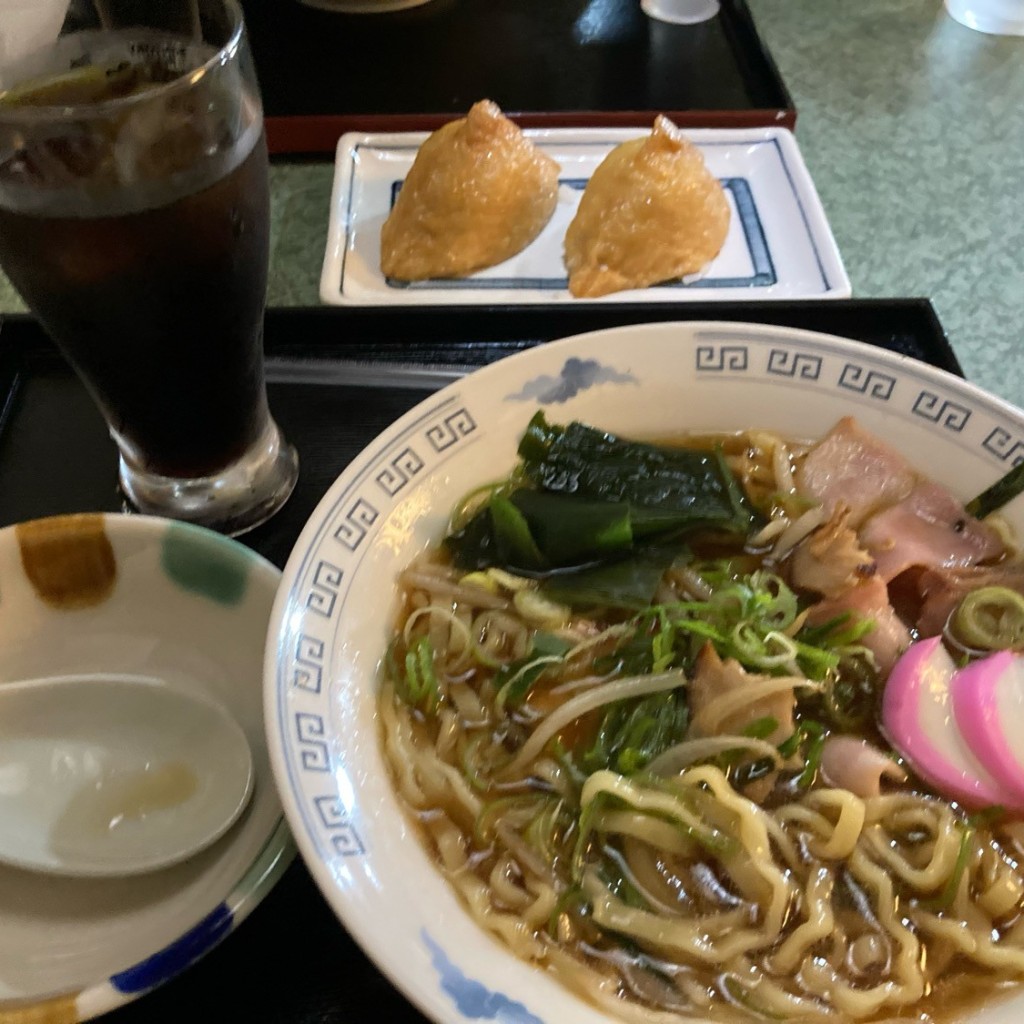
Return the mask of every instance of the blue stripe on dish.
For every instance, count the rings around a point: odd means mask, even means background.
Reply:
[[[703,277],[696,280],[669,282],[656,287],[692,289],[765,287],[775,284],[778,279],[765,233],[749,183],[745,178],[721,178],[721,185],[732,194],[754,273],[745,277]],[[551,277],[513,277],[438,279],[408,282],[389,277],[385,279],[388,287],[413,291],[424,290],[540,290],[545,291],[564,290],[568,289],[568,278],[564,276]],[[566,178],[559,181],[560,185],[579,191],[585,190],[588,178]],[[391,184],[391,206],[393,207],[403,183],[400,179]]]
[[[501,1024],[545,1024],[542,1020],[530,1012],[522,1003],[511,999],[502,993],[489,990],[481,982],[468,978],[448,957],[444,950],[424,929],[421,936],[430,953],[432,963],[439,976],[441,987],[451,998],[462,1016],[471,1020],[495,1021]]]
[[[113,987],[124,994],[137,994],[148,990],[172,978],[203,956],[231,931],[233,924],[233,916],[226,904],[222,903],[192,929],[159,952],[122,972],[111,977],[110,981]]]

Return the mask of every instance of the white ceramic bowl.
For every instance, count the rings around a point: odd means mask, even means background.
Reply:
[[[396,574],[442,534],[453,503],[475,485],[498,478],[513,466],[518,437],[539,405],[554,423],[578,419],[631,437],[662,437],[687,431],[721,431],[760,426],[792,436],[814,438],[847,413],[897,446],[923,471],[967,499],[1024,457],[1024,414],[949,374],[862,344],[797,330],[725,322],[640,325],[599,332],[532,349],[477,372],[428,398],[372,442],[335,482],[311,518],[290,557],[273,612],[265,663],[265,700],[272,760],[288,819],[317,884],[349,931],[397,986],[431,1019],[446,1024],[492,1019],[521,1024],[592,1024],[609,1020],[546,974],[518,960],[476,926],[433,865],[400,812],[381,754],[375,708],[378,670],[394,609]],[[1024,1017],[1024,995],[975,1019],[1010,1024]],[[1006,509],[1019,528],[1024,528],[1024,500]]]
[[[240,544],[198,527],[143,516],[95,515],[58,517],[0,529],[0,681],[87,672],[152,675],[185,689],[201,690],[227,708],[244,730],[252,752],[255,780],[252,799],[239,821],[213,845],[182,864],[134,877],[102,880],[55,877],[0,866],[0,1022],[84,1020],[126,1003],[185,969],[235,928],[271,888],[295,854],[271,774],[262,713],[261,664],[267,625],[280,574],[276,568]]]

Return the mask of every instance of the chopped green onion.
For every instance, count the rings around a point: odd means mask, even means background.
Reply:
[[[542,807],[542,802],[548,799],[550,795],[533,792],[513,794],[497,798],[487,803],[481,808],[474,825],[474,837],[480,843],[488,843],[492,837],[497,819],[512,820],[524,825],[533,819]]]
[[[609,798],[605,793],[598,793],[582,810],[577,821],[578,831],[571,862],[571,876],[576,885],[581,882],[585,865],[587,849],[597,816],[604,805],[608,802]]]
[[[730,975],[725,975],[722,981],[722,988],[730,999],[749,1012],[757,1016],[770,1020],[786,1020],[785,1016],[758,1005],[751,997],[751,992],[734,977]]]
[[[820,647],[826,644],[833,649],[856,643],[875,628],[875,621],[870,618],[857,618],[849,611],[818,625],[803,627],[797,635],[797,639],[811,646]],[[839,627],[845,625],[846,629],[840,631]]]
[[[955,637],[967,647],[975,650],[994,651],[1009,649],[1020,650],[1024,645],[1024,596],[1006,587],[1000,586],[986,586],[965,595],[952,617],[950,626]]]
[[[550,666],[562,663],[572,644],[561,637],[539,630],[532,638],[530,651],[524,658],[500,668],[495,680],[498,690],[495,700],[496,709],[500,714],[505,707],[517,707],[523,702],[532,687]]]
[[[629,701],[623,701],[610,705],[604,712],[592,744],[579,758],[581,766],[588,774],[608,767],[622,775],[631,775],[641,770],[661,752],[680,740],[686,731],[688,720],[688,711],[685,697],[678,691],[668,691]]]
[[[953,870],[941,892],[935,897],[928,900],[920,901],[919,905],[924,909],[934,913],[939,913],[950,908],[955,899],[970,858],[971,848],[971,841],[975,831],[969,826],[957,823],[961,836],[957,857]]]
[[[986,828],[996,823],[1005,816],[1007,810],[1004,805],[991,805],[975,812],[966,818],[968,827],[975,828]]]
[[[676,629],[673,623],[663,611],[658,614],[660,627],[652,641],[652,673],[661,673],[670,667],[675,657],[675,645]]]
[[[559,835],[562,829],[561,819],[565,802],[558,796],[553,794],[548,797],[542,810],[536,815],[523,832],[524,837],[531,847],[537,851],[546,864],[551,865],[556,859]]]
[[[799,788],[806,788],[810,786],[819,770],[823,748],[827,734],[823,724],[809,719],[803,719],[797,723],[794,733],[777,747],[780,755],[786,760],[801,750],[804,763],[803,769],[794,781]]]
[[[404,691],[409,704],[432,713],[440,703],[440,685],[434,667],[434,651],[429,638],[424,636],[415,640],[406,653]]]
[[[826,732],[821,724],[813,721],[807,721],[800,724],[800,730],[807,742],[804,752],[805,764],[804,768],[796,780],[797,787],[806,788],[811,785],[819,769],[826,736]]]
[[[765,739],[776,731],[779,727],[779,723],[777,719],[771,716],[765,716],[755,720],[743,729],[742,734],[746,737],[757,739]]]

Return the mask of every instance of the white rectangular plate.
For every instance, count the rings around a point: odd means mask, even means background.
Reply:
[[[582,301],[569,295],[562,255],[564,235],[592,172],[614,146],[647,132],[646,129],[531,129],[524,133],[561,166],[559,201],[553,217],[535,241],[513,258],[466,278],[406,283],[385,278],[380,269],[380,229],[427,133],[350,133],[341,137],[337,150],[329,229],[320,290],[322,302],[335,305],[515,304]],[[702,151],[708,168],[722,181],[732,212],[729,233],[721,253],[700,275],[651,288],[619,292],[595,301],[722,301],[850,297],[850,283],[816,191],[792,132],[781,128],[695,129],[685,133]]]

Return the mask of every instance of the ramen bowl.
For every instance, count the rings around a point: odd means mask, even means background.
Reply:
[[[262,713],[262,652],[280,571],[240,544],[196,526],[140,516],[85,514],[36,520],[0,530],[0,684],[22,679],[89,674],[153,677],[226,708],[245,733],[253,758],[254,786],[250,803],[232,828],[212,845],[179,864],[130,877],[74,878],[0,866],[0,1022],[84,1020],[123,1005],[177,975],[220,942],[259,904],[293,858],[294,850],[271,774]],[[71,738],[54,754],[86,772],[94,751]],[[17,786],[17,760],[0,749],[0,786]]]
[[[427,398],[366,447],[334,483],[307,524],[287,564],[272,616],[265,661],[265,707],[272,761],[288,820],[316,882],[347,929],[384,972],[423,1013],[440,1024],[488,1020],[526,1024],[595,1024],[615,1019],[569,991],[550,974],[518,959],[478,926],[439,872],[395,797],[382,749],[377,702],[380,668],[397,608],[396,576],[418,555],[443,537],[453,505],[474,487],[503,477],[514,465],[519,437],[538,408],[555,424],[577,419],[632,438],[657,438],[759,427],[795,438],[816,439],[847,414],[903,452],[921,473],[946,485],[966,501],[1024,457],[1024,413],[944,372],[856,342],[808,332],[739,323],[683,323],[634,326],[593,333],[538,347],[480,370]],[[1024,1014],[1024,989],[1014,1000],[991,1006],[971,1019],[1010,1024]],[[1017,499],[1003,511],[1020,528],[1024,503]]]

